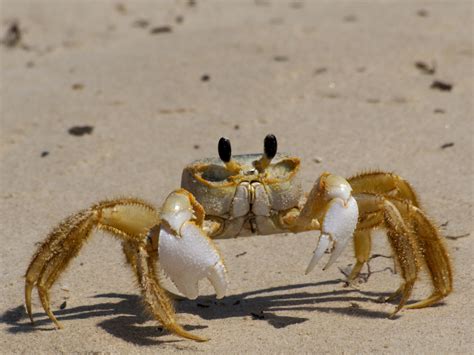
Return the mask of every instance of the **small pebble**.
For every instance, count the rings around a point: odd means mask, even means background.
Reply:
[[[76,83],[74,84],[70,87],[74,90],[82,90],[84,87],[84,85],[80,83]]]
[[[430,88],[435,89],[442,91],[451,91],[453,86],[452,84],[437,80],[436,80],[431,84]]]
[[[430,65],[427,64],[427,63],[420,61],[416,62],[415,63],[415,67],[420,70],[423,74],[431,75],[435,74],[436,70],[436,66],[434,62]]]
[[[355,22],[357,21],[357,17],[354,15],[348,15],[346,16],[345,16],[343,20],[345,21],[343,22]]]
[[[446,143],[440,146],[442,147],[439,148],[444,149],[449,148],[454,146],[455,145],[454,142],[448,142],[450,143]]]
[[[274,61],[279,62],[285,62],[289,60],[290,59],[286,56],[274,56]]]
[[[92,134],[94,128],[95,127],[86,125],[84,126],[75,126],[71,127],[68,131],[69,134],[75,136],[82,136],[88,134]]]
[[[128,12],[128,11],[126,7],[123,3],[117,3],[115,6],[115,10],[119,13],[123,15],[127,14]]]
[[[6,47],[10,47],[11,48],[16,46],[20,43],[22,35],[20,28],[17,22],[13,22],[9,27],[6,32],[4,37],[1,41]]]
[[[168,33],[172,32],[172,28],[169,26],[158,26],[160,27],[155,27],[150,30],[150,34],[155,34]]]
[[[417,15],[421,17],[427,17],[429,13],[428,12],[428,11],[424,9],[421,9],[417,11]]]
[[[321,67],[316,69],[315,68],[314,75],[317,75],[327,72],[328,69],[325,67]]]

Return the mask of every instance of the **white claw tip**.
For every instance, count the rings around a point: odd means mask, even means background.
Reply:
[[[329,236],[324,234],[322,234],[319,240],[318,245],[314,252],[313,256],[306,270],[305,274],[307,274],[311,272],[324,254],[328,247],[331,241]]]
[[[227,287],[227,283],[226,272],[225,267],[221,260],[219,261],[211,268],[211,272],[208,278],[215,290],[217,299],[221,299],[225,296]]]
[[[160,230],[159,241],[159,261],[161,266],[164,271],[172,280],[180,292],[190,299],[196,299],[199,293],[198,286],[199,279],[208,278],[215,289],[218,299],[225,296],[227,283],[225,267],[217,250],[212,242],[196,224],[192,222],[186,222],[180,229],[180,234],[178,239],[174,231],[164,227]]]

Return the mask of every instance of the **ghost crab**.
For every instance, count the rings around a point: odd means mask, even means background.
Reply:
[[[236,237],[251,234],[273,234],[291,232],[320,231],[320,239],[305,273],[310,272],[328,249],[332,253],[324,269],[330,266],[341,253],[349,240],[353,237],[356,263],[349,276],[349,281],[354,280],[371,255],[371,232],[377,228],[385,228],[396,261],[403,279],[401,286],[389,299],[400,297],[399,303],[391,315],[403,308],[420,308],[429,306],[447,296],[452,291],[452,271],[449,257],[437,229],[420,208],[416,194],[407,181],[392,173],[378,172],[363,173],[347,179],[327,173],[321,175],[308,195],[304,197],[297,175],[300,165],[298,158],[277,153],[276,137],[268,134],[264,141],[264,153],[232,156],[230,142],[225,138],[219,139],[218,150],[220,158],[199,160],[190,164],[183,170],[181,188],[168,195],[159,213],[151,204],[135,198],[127,198],[104,201],[69,217],[53,230],[36,252],[26,272],[25,295],[27,312],[32,322],[31,297],[32,289],[36,286],[44,310],[57,327],[62,327],[50,309],[49,290],[95,229],[107,231],[122,241],[123,252],[137,279],[145,304],[150,312],[167,330],[180,336],[198,341],[207,340],[183,329],[175,320],[175,312],[171,303],[172,294],[159,283],[157,265],[173,281],[179,291],[192,300],[198,296],[198,280],[208,277],[219,299],[225,295],[227,282],[225,265],[212,239]],[[424,264],[427,268],[434,290],[429,298],[406,306],[419,271]]]

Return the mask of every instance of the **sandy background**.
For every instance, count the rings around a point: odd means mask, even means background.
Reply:
[[[150,353],[155,352],[264,353],[307,352],[330,353],[473,353],[473,211],[473,3],[469,1],[387,1],[383,2],[250,0],[246,1],[1,1],[1,34],[16,20],[23,36],[14,48],[1,47],[1,79],[0,302],[0,353]],[[23,274],[37,245],[62,218],[101,199],[117,196],[140,196],[159,206],[167,194],[179,185],[182,166],[197,158],[217,155],[217,140],[224,135],[232,140],[234,153],[261,152],[263,137],[271,131],[278,137],[280,150],[301,156],[303,163],[302,177],[306,190],[323,170],[347,176],[364,169],[379,168],[399,173],[414,184],[428,213],[440,223],[448,236],[470,235],[447,241],[455,268],[455,291],[439,306],[415,311],[403,311],[393,320],[385,318],[395,305],[375,302],[398,287],[400,277],[391,273],[392,260],[378,257],[371,262],[372,276],[357,288],[344,288],[342,272],[353,262],[351,246],[330,270],[303,275],[317,241],[314,234],[268,236],[217,241],[229,269],[229,296],[218,302],[212,296],[177,303],[179,322],[212,341],[199,344],[165,334],[144,312],[130,271],[125,266],[119,242],[98,232],[52,290],[52,307],[66,329],[56,332],[35,297],[33,306],[37,326],[30,326],[23,308]],[[430,292],[430,283],[422,276],[412,299],[419,299]],[[67,132],[72,126],[93,126],[92,133],[77,137]],[[375,242],[374,253],[390,254],[383,234]],[[451,91],[430,88],[435,79],[452,85]],[[435,67],[435,74],[426,73],[415,65],[418,60]],[[203,295],[213,292],[203,283]]]

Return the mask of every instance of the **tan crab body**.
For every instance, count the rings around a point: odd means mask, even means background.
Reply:
[[[183,329],[176,321],[175,312],[170,299],[172,293],[164,289],[158,276],[160,269],[171,279],[181,293],[192,300],[199,296],[199,281],[206,278],[211,282],[218,298],[224,297],[227,286],[226,267],[213,239],[290,232],[315,231],[320,237],[305,273],[310,272],[327,251],[331,254],[323,269],[328,268],[343,251],[349,240],[353,240],[356,262],[348,279],[353,281],[370,258],[372,232],[379,228],[385,229],[403,281],[400,287],[389,299],[400,297],[399,303],[391,316],[403,308],[419,308],[431,305],[446,297],[452,290],[453,277],[450,259],[438,230],[420,208],[416,194],[408,182],[394,174],[382,172],[364,173],[347,179],[328,173],[322,173],[307,196],[303,194],[298,177],[301,162],[298,158],[276,153],[277,143],[274,135],[268,135],[264,142],[264,153],[232,156],[229,140],[221,138],[218,147],[220,159],[204,159],[193,162],[183,170],[181,188],[169,193],[159,212],[150,204],[135,198],[129,198],[104,201],[69,217],[54,229],[38,249],[28,267],[25,277],[25,301],[28,314],[33,322],[31,302],[32,290],[36,287],[44,310],[57,327],[62,327],[51,311],[48,292],[96,228],[106,231],[120,239],[126,260],[135,274],[145,303],[151,315],[169,331],[180,336],[198,341],[207,340]],[[419,272],[424,264],[431,279],[434,292],[425,300],[406,306]]]
[[[232,178],[222,161],[218,159],[199,160],[192,163],[183,170],[181,186],[192,194],[203,207],[208,217],[214,222],[218,221],[221,225],[211,237],[216,238],[225,238],[255,234],[272,234],[288,232],[280,219],[281,212],[289,210],[299,205],[302,195],[302,190],[298,179],[299,159],[280,154],[276,155],[271,166],[261,173],[255,167],[262,155],[258,154],[234,155],[233,160],[240,165],[242,173],[237,177]]]

